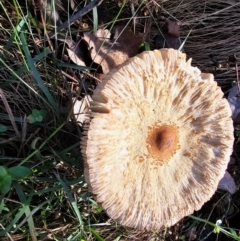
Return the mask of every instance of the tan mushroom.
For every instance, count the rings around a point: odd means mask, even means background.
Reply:
[[[163,49],[154,51],[144,52],[129,60],[117,69],[109,72],[93,93],[90,113],[91,121],[86,127],[81,143],[81,148],[85,164],[85,178],[91,191],[110,217],[123,225],[139,229],[159,229],[173,225],[185,216],[191,214],[195,210],[199,210],[205,202],[209,200],[217,188],[218,183],[224,174],[232,151],[233,137],[233,128],[230,108],[221,90],[213,79],[213,75],[201,74],[199,69],[191,66],[191,60],[187,61],[184,53],[170,49]]]

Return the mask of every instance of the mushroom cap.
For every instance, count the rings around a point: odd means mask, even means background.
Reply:
[[[85,178],[89,188],[109,216],[123,225],[139,229],[156,230],[173,225],[186,216],[201,208],[203,204],[211,198],[217,188],[218,183],[223,176],[232,151],[233,139],[233,128],[230,109],[227,100],[223,98],[223,94],[211,74],[202,74],[198,68],[191,66],[191,60],[186,61],[186,55],[177,50],[169,49],[163,49],[152,51],[144,52],[130,59],[116,69],[109,72],[95,90],[92,99],[90,110],[91,121],[85,128],[81,142],[81,150],[84,158],[85,170]]]

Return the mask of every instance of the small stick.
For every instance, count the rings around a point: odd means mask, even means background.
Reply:
[[[136,14],[134,6],[134,4],[131,0],[129,3],[130,4],[130,8],[133,18],[133,25],[134,31],[133,31],[135,35],[136,31],[135,33],[136,21],[136,15],[135,17]]]
[[[9,233],[7,231],[6,234],[8,237],[10,241],[14,241],[11,237]],[[1,223],[0,222],[0,226],[4,231],[5,229]]]
[[[43,27],[45,36],[46,36],[48,43],[52,52],[54,51],[54,49],[51,40],[50,42],[50,37],[47,31],[44,18],[43,13],[44,12],[40,11],[40,14]]]

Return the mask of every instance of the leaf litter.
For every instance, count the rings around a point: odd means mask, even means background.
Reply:
[[[74,41],[68,38],[66,42],[68,46],[66,50],[67,50],[69,57],[75,64],[83,66],[89,66],[89,62],[93,61],[101,65],[103,74],[105,74],[110,70],[123,63],[129,58],[134,56],[138,53],[140,44],[144,41],[144,35],[140,33],[134,34],[128,26],[125,30],[123,26],[116,26],[112,31],[101,29],[94,33],[92,32],[84,33],[80,39],[86,42],[86,46],[79,45],[78,40]],[[162,29],[161,37],[156,38],[154,48],[170,47],[178,49],[181,44],[179,29],[179,25],[176,21],[166,20],[166,22]],[[80,101],[73,99],[76,104],[73,111],[75,115],[81,114],[77,118],[80,125],[88,119],[86,112],[88,112],[90,96],[86,95]],[[219,184],[219,188],[227,191],[232,194],[236,192],[236,184],[227,170]],[[240,103],[238,103],[240,98],[235,98],[233,90],[232,98],[231,95],[231,90],[228,97],[228,100],[235,116],[239,115]],[[81,49],[88,50],[82,52]],[[135,44],[131,45],[135,40]],[[86,55],[88,59],[86,62]],[[231,98],[235,100],[230,101]]]
[[[240,112],[240,101],[239,90],[238,85],[236,85],[230,89],[228,96],[228,100],[232,113],[233,122],[234,121],[236,121],[238,116]]]
[[[88,114],[89,109],[90,105],[90,101],[92,101],[92,99],[90,95],[86,95],[80,100],[76,100],[78,99],[73,98],[72,103],[73,101],[73,113],[77,122],[80,126],[87,121],[91,120]]]
[[[221,189],[227,191],[232,194],[234,194],[237,190],[237,188],[235,182],[233,178],[229,173],[230,172],[226,171],[223,177],[220,181],[218,185],[218,189]]]
[[[61,36],[61,37],[57,39],[60,41],[66,43],[67,46],[66,49],[68,53],[69,58],[77,65],[80,66],[86,66],[84,61],[83,60],[83,55],[82,50],[79,46],[79,44],[75,42],[72,38],[63,36]]]
[[[100,29],[95,32],[84,33],[83,39],[88,43],[91,57],[93,61],[101,65],[103,70],[104,75],[110,70],[125,62],[128,58],[133,57],[138,54],[140,44],[144,41],[144,36],[142,33],[138,33],[134,34],[129,27],[121,26],[116,26],[110,31],[106,29]]]
[[[155,40],[155,46],[157,49],[164,48],[172,48],[177,50],[181,46],[180,31],[180,26],[178,22],[176,21],[171,20],[167,19],[163,25],[161,34],[156,35]]]

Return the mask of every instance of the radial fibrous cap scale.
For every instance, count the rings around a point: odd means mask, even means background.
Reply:
[[[84,158],[85,170],[85,177],[90,191],[95,195],[96,199],[106,211],[109,216],[123,225],[140,229],[159,229],[173,225],[185,216],[191,214],[195,210],[199,210],[204,203],[209,200],[217,188],[218,183],[224,174],[232,149],[233,139],[233,128],[230,108],[221,90],[217,85],[211,74],[201,73],[199,69],[191,66],[191,60],[187,61],[184,53],[170,49],[163,49],[154,51],[145,52],[127,61],[117,69],[110,71],[93,92],[90,115],[92,120],[87,127],[81,142],[81,150]]]

